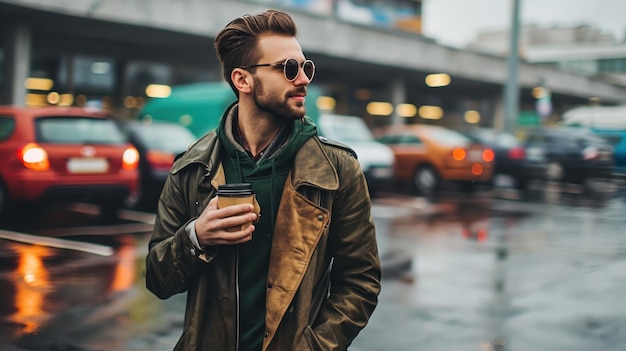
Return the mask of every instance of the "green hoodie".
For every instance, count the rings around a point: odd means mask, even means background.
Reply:
[[[294,156],[305,141],[317,133],[315,125],[308,117],[288,124],[278,134],[262,155],[256,161],[238,142],[238,130],[232,127],[237,120],[238,106],[234,105],[223,117],[217,130],[218,137],[223,146],[221,157],[227,183],[235,183],[246,182],[251,184],[261,209],[260,221],[256,224],[252,241],[238,245],[238,268],[240,343],[240,351],[261,350],[265,328],[265,310],[266,288],[272,238],[276,216],[286,179],[293,165]]]

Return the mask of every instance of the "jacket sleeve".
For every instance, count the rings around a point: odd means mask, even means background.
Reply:
[[[189,182],[182,181],[183,176],[180,172],[168,176],[160,197],[154,228],[149,244],[149,250],[146,260],[146,287],[159,298],[165,299],[175,294],[187,291],[190,284],[194,282],[202,265],[207,264],[199,256],[199,252],[194,246],[185,228],[189,222],[195,219],[195,210],[194,201],[189,201],[190,191],[193,193],[189,187],[183,185]]]
[[[331,224],[329,230],[329,249],[332,250],[334,259],[331,273],[330,294],[312,326],[321,350],[346,350],[353,340],[367,323],[377,304],[380,289],[381,271],[373,219],[371,215],[371,204],[365,179],[356,159],[346,156],[339,164],[338,171],[340,178],[340,189],[336,192],[333,207]]]

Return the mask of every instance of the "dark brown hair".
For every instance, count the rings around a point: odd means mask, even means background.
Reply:
[[[232,21],[224,27],[216,37],[214,42],[214,46],[217,56],[221,63],[223,76],[237,95],[239,94],[230,78],[232,70],[238,67],[256,64],[260,57],[260,54],[257,49],[257,44],[259,36],[263,34],[277,34],[295,37],[297,34],[297,28],[291,16],[284,12],[276,10],[267,10],[267,11],[252,15],[245,15]]]

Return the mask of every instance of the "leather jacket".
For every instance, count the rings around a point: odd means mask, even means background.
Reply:
[[[345,350],[365,325],[375,308],[380,290],[381,271],[367,185],[357,160],[350,151],[323,138],[313,136],[299,149],[295,157],[294,166],[285,183],[274,230],[267,285],[266,310],[266,330],[262,350],[282,351],[291,350]],[[146,261],[146,287],[162,300],[179,293],[188,292],[183,333],[174,350],[237,350],[238,330],[239,317],[236,273],[237,246],[212,246],[201,252],[194,247],[184,227],[198,216],[215,194],[218,185],[224,183],[224,174],[219,158],[221,145],[214,130],[201,138],[173,165],[161,195],[155,224]]]

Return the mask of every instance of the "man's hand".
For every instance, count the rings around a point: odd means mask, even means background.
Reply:
[[[226,231],[226,228],[237,226],[247,223],[255,222],[259,218],[257,214],[253,213],[253,204],[239,204],[217,209],[217,197],[214,197],[197,219],[195,225],[196,235],[200,246],[231,245],[249,242],[252,238],[252,234],[255,229],[254,225],[250,225],[239,231],[232,232]]]

